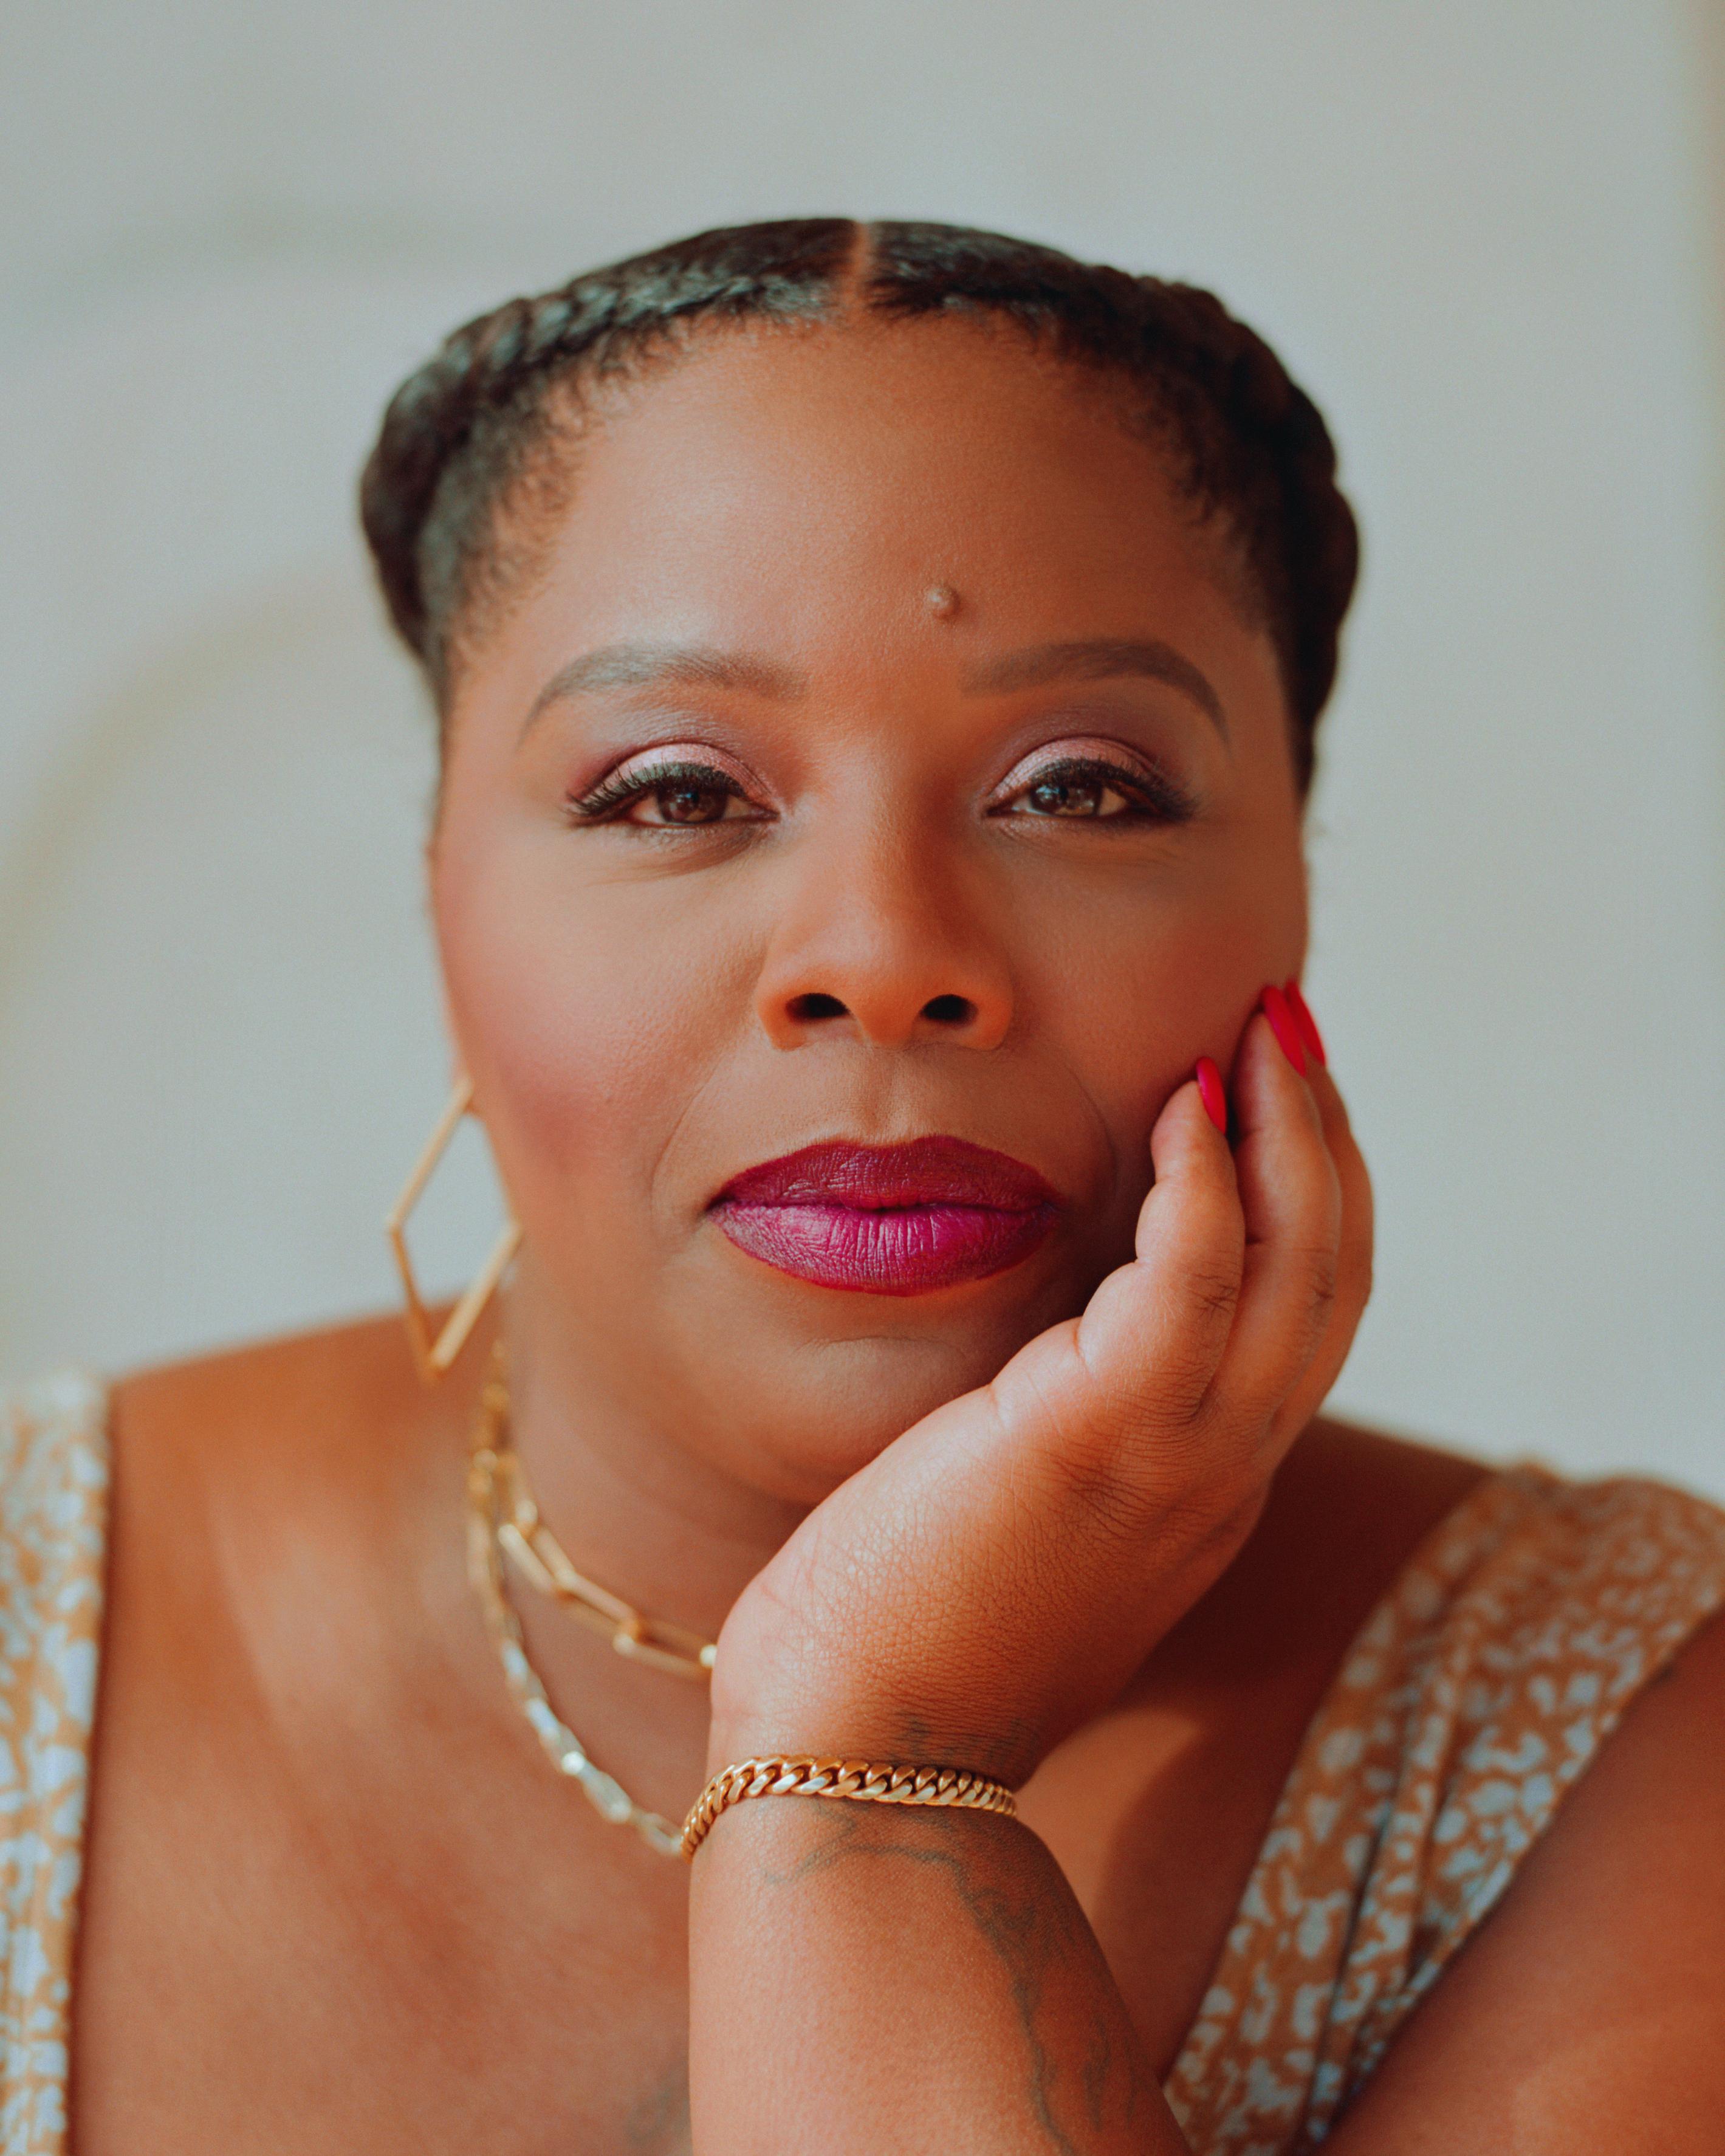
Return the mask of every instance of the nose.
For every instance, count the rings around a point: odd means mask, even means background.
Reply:
[[[923,1043],[984,1049],[998,1046],[1011,1027],[1014,998],[1005,956],[981,916],[983,910],[939,858],[940,841],[931,835],[920,844],[905,838],[843,853],[809,844],[765,957],[756,989],[760,1024],[776,1046],[790,1050],[820,1039],[848,1038],[884,1048]]]

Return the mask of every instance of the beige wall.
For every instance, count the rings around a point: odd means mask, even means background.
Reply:
[[[0,1373],[73,1356],[105,1368],[388,1299],[377,1219],[439,1102],[444,1072],[415,870],[429,752],[413,683],[380,630],[351,527],[351,480],[384,394],[439,331],[502,293],[704,223],[828,208],[986,222],[1212,283],[1279,341],[1333,416],[1368,535],[1368,568],[1314,819],[1315,989],[1379,1179],[1382,1287],[1341,1396],[1353,1409],[1492,1452],[1654,1468],[1725,1492],[1725,705],[1720,18],[1686,0],[1461,0],[1441,9],[1247,0],[830,5],[410,1],[387,8],[100,4],[12,20],[0,89]],[[483,1171],[469,1160],[425,1225],[431,1270],[452,1279],[486,1231]]]

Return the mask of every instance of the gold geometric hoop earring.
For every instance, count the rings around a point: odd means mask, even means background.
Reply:
[[[522,1236],[519,1224],[509,1221],[480,1270],[434,1337],[431,1317],[419,1291],[405,1239],[406,1223],[473,1100],[473,1082],[465,1075],[457,1083],[440,1119],[385,1222],[386,1234],[398,1266],[406,1298],[404,1317],[418,1373],[425,1385],[434,1386],[447,1374],[516,1251]]]

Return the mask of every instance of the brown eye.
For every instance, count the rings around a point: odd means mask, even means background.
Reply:
[[[1193,807],[1168,780],[1158,774],[1131,771],[1122,765],[1094,757],[1062,759],[1045,765],[1024,785],[998,802],[991,814],[1073,821],[1177,824],[1189,820]]]
[[[1119,811],[1127,806],[1125,797],[1117,789],[1106,786],[1096,777],[1045,778],[1029,788],[1023,798],[1026,809],[1037,814],[1062,817],[1095,817]]]
[[[621,766],[588,793],[567,803],[569,814],[577,820],[655,828],[690,828],[759,818],[761,813],[735,776],[716,767],[692,762],[661,762]]]
[[[709,824],[724,819],[732,801],[740,798],[732,788],[704,784],[688,779],[680,779],[656,786],[650,793],[637,799],[636,808],[656,808],[657,815],[638,815],[634,820],[684,825]]]

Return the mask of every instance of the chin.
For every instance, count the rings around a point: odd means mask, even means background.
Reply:
[[[1080,1250],[1055,1240],[1019,1266],[963,1286],[917,1296],[850,1292],[813,1286],[759,1262],[716,1236],[692,1240],[666,1262],[660,1253],[624,1252],[610,1268],[594,1269],[588,1240],[571,1245],[567,1268],[546,1269],[547,1239],[529,1235],[516,1286],[540,1307],[538,1323],[568,1343],[572,1362],[608,1394],[734,1481],[783,1504],[813,1507],[935,1409],[989,1382],[1027,1340],[1081,1309],[1096,1282],[1118,1259],[1111,1250]]]
[[[954,1340],[877,1338],[819,1341],[778,1362],[770,1387],[749,1389],[747,1405],[736,1399],[720,1426],[708,1425],[707,1445],[722,1454],[728,1471],[769,1496],[812,1507],[886,1449],[896,1439],[938,1407],[988,1381],[1000,1366],[988,1349]]]
[[[968,1312],[930,1307],[937,1299],[823,1295],[813,1299],[824,1325],[811,1322],[817,1311],[799,1294],[794,1312],[779,1306],[752,1324],[723,1327],[726,1345],[695,1358],[716,1380],[700,1404],[701,1449],[738,1479],[779,1500],[812,1506],[872,1460],[913,1424],[953,1399],[988,1383],[1024,1342],[1080,1306],[1085,1297],[1045,1280],[1036,1294],[978,1299]]]

